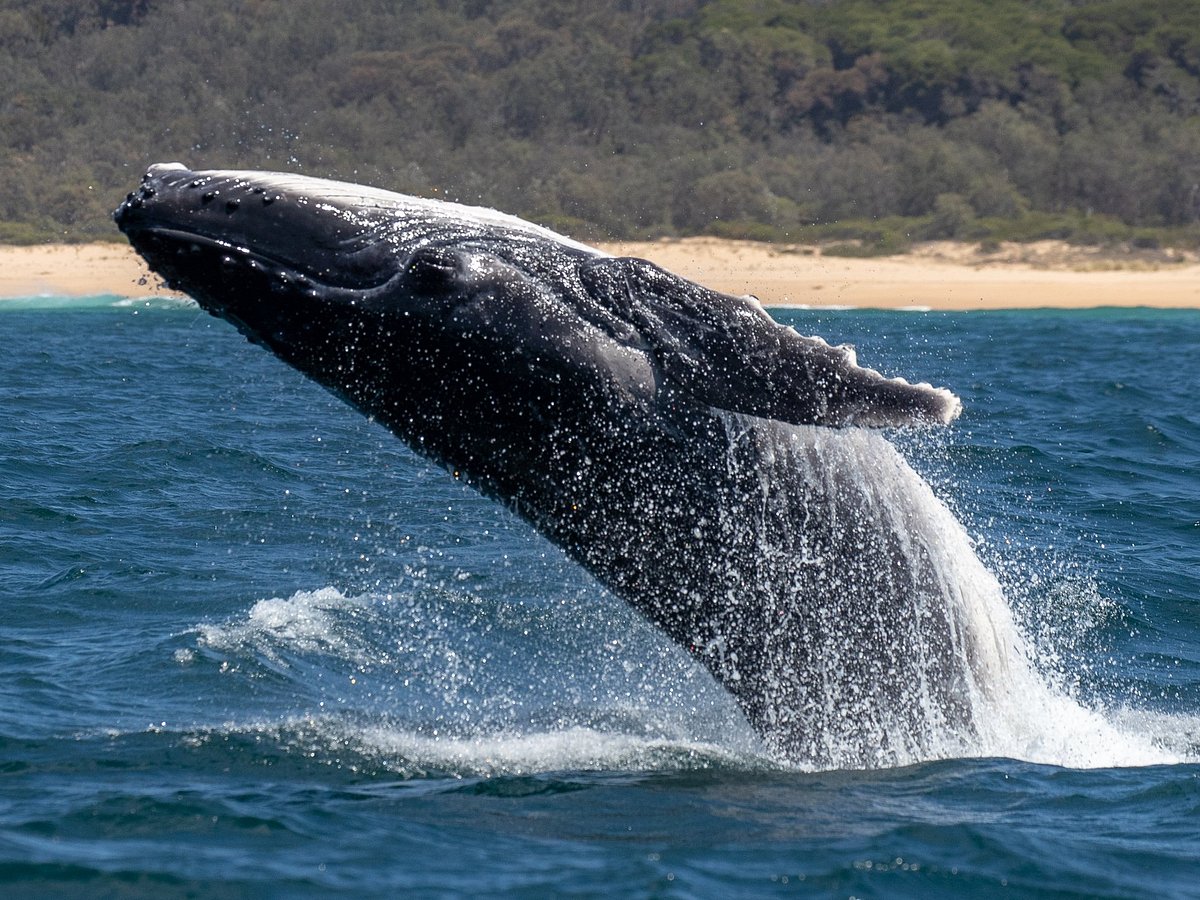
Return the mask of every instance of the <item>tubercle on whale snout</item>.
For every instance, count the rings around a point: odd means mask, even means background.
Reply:
[[[395,256],[373,239],[372,222],[300,193],[274,187],[268,173],[242,172],[194,172],[179,164],[155,165],[146,172],[138,189],[129,193],[112,215],[117,225],[149,263],[175,289],[187,290],[187,286],[165,269],[188,262],[224,269],[228,273],[242,268],[273,275],[271,290],[315,287],[329,292],[377,290],[397,276],[398,266]],[[191,274],[204,281],[212,275],[197,268]]]
[[[243,209],[243,201],[256,200],[265,208],[283,199],[280,193],[248,181],[220,183],[212,175],[189,177],[195,174],[181,165],[173,164],[169,166],[154,166],[144,174],[139,188],[129,193],[113,214],[113,218],[124,231],[130,223],[130,216],[146,207],[149,202],[169,191],[175,193],[171,200],[199,212],[209,208],[222,211],[231,216]],[[168,175],[178,176],[172,181]]]

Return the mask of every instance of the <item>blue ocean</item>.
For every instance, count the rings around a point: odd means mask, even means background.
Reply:
[[[1200,897],[1200,311],[1120,310],[943,313],[791,310],[774,313],[803,332],[854,344],[864,365],[954,389],[966,411],[951,428],[887,434],[933,491],[911,501],[946,520],[946,551],[962,563],[956,592],[975,613],[1005,628],[981,733],[937,736],[922,746],[955,748],[867,769],[822,767],[773,758],[709,674],[521,521],[423,460],[382,429],[188,302],[40,297],[0,302],[0,895],[6,897],[948,897]]]

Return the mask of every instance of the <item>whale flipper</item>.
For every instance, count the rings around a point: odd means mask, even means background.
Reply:
[[[725,295],[674,275],[643,259],[619,257],[590,259],[580,265],[580,278],[599,309],[616,311],[655,359],[664,385],[684,395],[689,401],[728,411],[805,425],[882,427],[951,422],[962,410],[958,399],[947,390],[885,377],[874,370],[858,366],[852,348],[831,345],[820,338],[803,336],[790,327],[777,324],[756,300]]]

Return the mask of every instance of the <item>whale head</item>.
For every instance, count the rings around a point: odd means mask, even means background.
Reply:
[[[153,166],[113,214],[118,226],[168,286],[192,295],[201,306],[373,416],[440,462],[470,471],[495,453],[477,445],[513,428],[533,440],[548,439],[570,416],[659,417],[685,427],[692,412],[723,410],[800,424],[891,426],[952,420],[960,403],[948,391],[885,377],[858,365],[853,352],[776,324],[756,301],[713,292],[641,260],[610,257],[538,226],[498,212],[293,174],[249,171],[193,171],[177,163]]]

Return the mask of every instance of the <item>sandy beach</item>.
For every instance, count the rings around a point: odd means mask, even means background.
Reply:
[[[940,242],[919,245],[904,255],[863,259],[828,255],[815,246],[777,245],[706,238],[601,245],[609,253],[645,257],[678,274],[723,292],[756,295],[764,304],[958,310],[1051,307],[1066,308],[1108,306],[1200,307],[1200,259],[1196,254],[1170,250],[1117,252],[1072,247],[1055,241],[1001,245],[986,252],[977,245]],[[0,246],[0,298],[58,295],[79,296],[103,294],[136,297],[167,293],[131,249],[117,242],[80,245]]]

